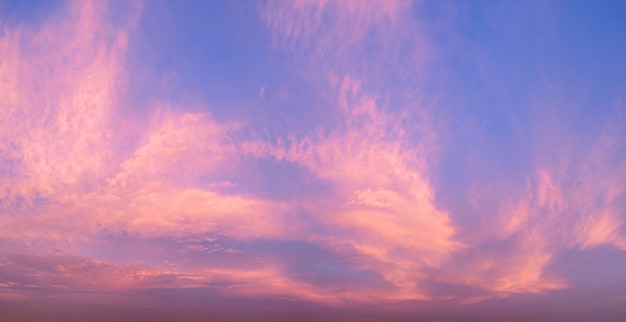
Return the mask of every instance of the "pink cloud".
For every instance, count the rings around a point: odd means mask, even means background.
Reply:
[[[556,264],[553,259],[564,252],[576,250],[590,250],[598,246],[609,246],[624,250],[623,219],[619,209],[623,209],[624,177],[624,164],[617,155],[623,126],[619,125],[620,114],[616,108],[614,120],[608,122],[603,132],[594,139],[590,145],[580,143],[577,139],[577,133],[568,130],[558,116],[539,114],[536,123],[548,125],[551,130],[543,130],[537,133],[547,133],[561,131],[560,135],[545,139],[542,135],[534,145],[540,151],[529,174],[525,176],[523,185],[515,186],[512,181],[498,180],[493,187],[485,182],[475,183],[470,190],[469,201],[472,208],[467,213],[477,213],[483,220],[476,232],[466,234],[464,241],[468,247],[468,253],[462,270],[451,269],[445,275],[444,280],[476,286],[489,290],[493,296],[508,296],[514,293],[541,293],[575,287],[576,281],[567,280],[549,268]]]
[[[300,238],[304,225],[294,217],[290,205],[235,194],[223,195],[217,192],[224,181],[218,176],[236,171],[233,161],[239,157],[239,149],[231,136],[241,125],[216,123],[208,113],[187,113],[168,107],[153,106],[148,125],[124,118],[119,95],[125,91],[125,55],[129,33],[126,27],[114,28],[105,21],[106,5],[87,2],[74,2],[59,22],[52,21],[27,36],[18,30],[8,32],[1,42],[12,60],[2,64],[2,91],[11,93],[2,97],[2,145],[3,174],[10,174],[2,187],[2,240],[22,244],[28,254],[19,255],[3,254],[16,260],[3,275],[20,282],[6,282],[1,293],[3,298],[17,299],[31,284],[45,289],[44,293],[59,291],[58,287],[76,292],[123,292],[160,287],[172,288],[205,287],[215,282],[237,283],[231,293],[241,296],[265,296],[279,294],[301,299],[329,302],[329,292],[287,277],[279,267],[216,269],[200,269],[192,267],[120,262],[86,258],[79,254],[92,253],[102,230],[135,234],[148,238],[212,236],[211,241],[227,238],[244,240],[255,238]],[[20,274],[34,260],[43,265],[32,269],[37,272]],[[232,256],[243,255],[244,251],[228,247],[222,251]],[[189,183],[204,175],[208,182]],[[71,255],[53,255],[60,250]],[[62,41],[57,35],[70,35]]]
[[[3,61],[2,92],[7,94],[2,105],[3,112],[0,121],[2,125],[3,158],[10,160],[11,182],[3,189],[4,193],[29,199],[63,194],[71,186],[77,184],[93,186],[95,178],[100,178],[109,171],[107,164],[116,160],[112,150],[118,138],[110,128],[118,97],[118,90],[124,75],[124,58],[127,47],[127,29],[121,29],[104,37],[95,36],[107,32],[101,21],[103,8],[101,4],[86,2],[82,4],[75,3],[68,9],[71,20],[54,21],[36,30],[8,30],[1,44],[8,54]]]
[[[370,299],[389,300],[429,299],[428,295],[419,287],[420,280],[428,276],[420,271],[428,267],[440,267],[444,261],[463,245],[453,240],[454,230],[447,214],[435,206],[433,189],[427,178],[428,164],[421,153],[432,148],[427,145],[433,142],[425,139],[433,135],[424,127],[424,141],[420,143],[406,141],[406,130],[401,123],[403,115],[387,113],[378,106],[374,97],[364,93],[359,82],[347,77],[340,81],[331,79],[330,84],[337,86],[337,112],[341,121],[337,127],[320,131],[316,131],[300,140],[290,141],[287,148],[260,142],[246,144],[243,149],[258,157],[267,155],[298,164],[310,170],[319,178],[332,183],[337,193],[320,205],[319,201],[303,206],[326,226],[327,235],[314,235],[308,238],[343,255],[359,258],[354,262],[358,268],[376,270],[395,287],[390,291],[370,291]]]
[[[322,1],[272,2],[262,12],[280,52],[293,53],[292,74],[303,75],[328,103],[320,108],[333,121],[310,128],[284,128],[287,135],[271,140],[261,135],[264,124],[220,121],[209,112],[166,102],[150,102],[143,116],[129,116],[123,102],[132,68],[126,61],[132,33],[138,22],[141,6],[135,6],[127,21],[115,24],[108,20],[108,3],[76,1],[35,30],[20,26],[6,29],[0,41],[0,110],[0,241],[12,247],[0,252],[8,264],[1,264],[0,299],[20,299],[33,285],[53,291],[63,288],[81,292],[124,292],[157,288],[177,289],[215,287],[220,295],[239,297],[281,297],[328,304],[452,300],[469,303],[521,294],[545,293],[572,287],[573,282],[549,271],[561,251],[608,246],[626,250],[623,215],[626,167],[616,151],[624,144],[623,116],[610,123],[590,148],[565,139],[538,145],[540,154],[520,181],[469,182],[466,212],[478,218],[476,227],[463,226],[464,214],[446,208],[434,179],[446,128],[437,119],[433,108],[420,99],[422,89],[406,80],[426,78],[426,64],[435,57],[435,51],[416,23],[404,14],[415,5],[405,1]],[[255,254],[253,241],[311,244],[343,260],[340,270],[380,277],[380,281],[356,285],[313,282],[291,268],[286,259]],[[294,200],[272,200],[239,188],[260,183],[245,175],[247,166],[260,160],[296,167],[309,181],[322,182],[331,192],[304,193]],[[149,262],[149,251],[136,261],[97,258],[101,235],[128,235],[156,244],[158,238],[181,247],[162,250],[173,261]],[[190,258],[216,255],[234,257],[228,265],[192,264]],[[479,290],[469,296],[431,289],[434,282]],[[572,151],[589,154],[581,161],[571,156]],[[271,99],[272,92],[261,89],[260,97]],[[265,174],[272,181],[283,174]],[[382,79],[393,78],[392,89]]]
[[[9,75],[16,102],[9,102],[12,112],[5,122],[14,133],[4,133],[18,142],[14,157],[21,161],[13,168],[19,173],[37,173],[38,177],[14,177],[14,187],[24,185],[23,190],[11,192],[13,200],[30,194],[33,201],[38,195],[47,200],[41,205],[31,202],[32,216],[9,218],[2,232],[6,237],[30,240],[47,240],[58,246],[80,252],[77,242],[86,243],[101,229],[138,233],[146,237],[214,235],[240,239],[259,238],[312,240],[345,255],[352,253],[360,255],[359,269],[374,269],[381,263],[381,274],[404,292],[401,298],[423,297],[411,281],[420,275],[411,273],[423,267],[439,265],[459,244],[450,240],[454,232],[445,213],[433,206],[432,188],[423,174],[424,163],[417,150],[404,147],[404,129],[400,124],[401,115],[386,113],[377,105],[375,97],[364,93],[361,83],[350,77],[331,77],[329,84],[336,87],[338,108],[346,122],[328,136],[309,136],[286,151],[263,142],[233,142],[232,137],[241,125],[218,124],[206,113],[186,113],[167,108],[155,108],[149,125],[136,125],[119,133],[114,132],[114,123],[133,125],[117,110],[119,93],[124,90],[124,53],[127,49],[127,31],[110,29],[100,17],[107,8],[87,4],[73,6],[68,13],[76,25],[50,25],[32,37],[47,46],[58,29],[83,27],[91,32],[71,34],[74,50],[60,51],[59,56],[43,56],[33,49],[33,56],[18,55],[20,60],[34,60],[55,67],[68,60],[78,65],[73,68],[59,67],[50,74],[39,75],[41,69],[24,69]],[[213,190],[214,184],[186,186],[194,178],[233,171],[233,160],[255,147],[272,151],[271,155],[308,168],[319,178],[333,182],[339,189],[339,197],[311,210],[329,231],[340,231],[339,238],[329,234],[307,236],[305,223],[292,215],[294,208],[288,204],[235,195],[223,195]],[[342,19],[355,19],[355,30],[396,18],[397,10],[391,7],[380,16],[375,8],[341,4]],[[284,276],[278,268],[266,288],[274,292],[290,294],[296,281]],[[302,285],[295,288],[305,291],[296,297],[312,299],[330,298],[327,290]],[[114,148],[123,138],[122,133],[132,133],[137,141],[122,144],[124,151]],[[49,85],[40,88],[32,86],[34,79],[49,79]],[[357,294],[343,293],[344,298],[360,298]],[[20,44],[14,42],[6,46],[19,50]],[[29,94],[36,90],[53,96]],[[416,231],[421,237],[407,241]],[[255,156],[264,157],[267,153],[256,151]],[[38,126],[25,128],[24,121]],[[246,277],[234,274],[232,280]],[[106,35],[94,39],[96,32]]]
[[[485,289],[497,296],[515,293],[539,293],[571,287],[566,279],[546,273],[556,254],[568,249],[608,244],[623,248],[624,240],[618,229],[623,223],[616,204],[623,191],[619,165],[610,172],[588,171],[603,168],[598,165],[549,162],[537,167],[522,186],[498,192],[493,197],[483,182],[476,182],[469,201],[477,208],[471,212],[485,212],[483,223],[471,238],[455,239],[457,230],[447,213],[435,204],[435,190],[430,182],[432,164],[437,159],[438,137],[445,128],[433,128],[434,124],[408,129],[402,125],[402,119],[416,113],[430,121],[432,111],[426,106],[407,113],[406,109],[389,109],[382,95],[378,94],[375,77],[384,77],[384,72],[370,66],[376,63],[394,69],[403,65],[397,61],[393,49],[380,56],[372,55],[369,61],[355,60],[351,56],[367,57],[364,44],[379,44],[391,48],[406,35],[392,32],[407,25],[402,16],[403,5],[385,9],[372,2],[354,4],[350,3],[303,2],[292,5],[275,5],[266,17],[277,38],[277,43],[304,58],[293,67],[316,80],[318,88],[325,88],[337,98],[334,112],[339,125],[318,130],[298,139],[293,134],[288,144],[251,143],[245,148],[256,156],[271,155],[278,159],[297,163],[309,169],[318,177],[333,183],[339,192],[321,210],[318,203],[309,208],[328,229],[332,236],[315,236],[316,240],[343,254],[359,254],[361,268],[374,268],[397,288],[388,298],[430,298],[419,290],[420,279],[436,279]],[[422,48],[413,49],[412,61],[428,61],[433,55],[427,39],[422,38]],[[507,253],[484,250],[484,244],[498,241],[512,243]],[[474,257],[460,271],[445,265],[456,265],[467,251]],[[444,273],[439,277],[422,275],[420,269],[437,266]],[[385,32],[388,39],[366,38],[366,31],[374,29]],[[588,160],[606,160],[605,151],[596,151]],[[562,148],[557,160],[568,160],[567,150]],[[418,142],[410,139],[416,132],[423,139]],[[419,101],[407,99],[408,105],[419,105]],[[559,124],[559,120],[551,119],[545,124]],[[611,140],[619,135],[612,133],[605,136]],[[315,66],[310,71],[300,65]],[[372,70],[367,75],[359,70]],[[607,173],[619,174],[608,178]],[[580,184],[572,186],[576,179]]]

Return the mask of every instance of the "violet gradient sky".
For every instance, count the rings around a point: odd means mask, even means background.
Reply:
[[[626,319],[626,2],[622,1],[237,1],[0,1],[0,321],[40,321],[363,320],[498,320],[502,319],[606,321]]]

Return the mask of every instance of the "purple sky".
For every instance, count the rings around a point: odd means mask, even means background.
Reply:
[[[0,321],[352,321],[464,321],[517,320],[626,321],[626,4],[622,1],[260,1],[0,1]]]

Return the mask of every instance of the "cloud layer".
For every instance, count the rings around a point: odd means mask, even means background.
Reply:
[[[626,247],[626,165],[623,91],[564,94],[558,84],[584,86],[588,80],[561,81],[562,74],[547,54],[537,62],[510,61],[499,40],[524,48],[527,35],[509,31],[518,21],[503,22],[494,18],[516,8],[471,6],[477,16],[461,14],[464,4],[432,5],[401,1],[274,1],[257,3],[254,23],[265,32],[262,38],[272,73],[264,77],[257,97],[235,102],[213,101],[176,76],[183,63],[205,65],[179,48],[156,48],[147,21],[162,7],[151,3],[109,3],[74,1],[40,11],[37,22],[1,20],[0,55],[0,301],[27,303],[42,299],[68,301],[89,293],[102,303],[134,294],[137,301],[159,301],[159,292],[204,290],[220,299],[284,301],[338,308],[377,304],[398,305],[394,312],[435,310],[440,306],[459,310],[483,310],[483,305],[523,307],[540,295],[562,302],[571,301],[570,294],[601,294],[600,298],[622,304],[625,296],[611,287],[626,285],[624,278],[593,279],[611,271],[602,264],[608,252],[623,266]],[[535,41],[561,41],[567,32],[550,25],[550,19],[576,19],[567,17],[532,17],[525,11],[515,16],[557,29]],[[140,56],[150,47],[173,62],[157,66],[142,65]],[[507,65],[527,64],[537,72],[509,79],[503,72]],[[181,92],[173,97],[139,95],[132,90],[147,87],[164,93]],[[468,20],[485,23],[480,37],[466,33]],[[208,51],[231,43],[194,44]],[[227,75],[202,75],[192,81],[217,80]],[[565,55],[572,65],[583,58]],[[242,44],[252,39],[228,40]]]

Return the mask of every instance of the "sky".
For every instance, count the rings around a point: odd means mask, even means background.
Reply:
[[[626,4],[622,1],[405,1],[401,0],[181,1],[0,0],[0,316],[3,321],[370,321],[626,321]]]

